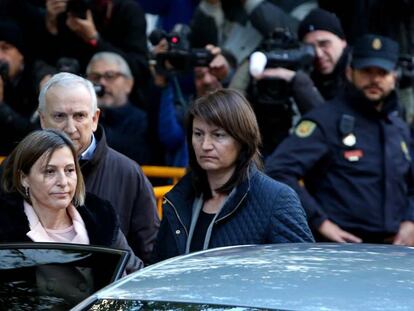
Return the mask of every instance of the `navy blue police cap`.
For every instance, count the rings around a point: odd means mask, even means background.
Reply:
[[[370,34],[366,34],[356,40],[353,50],[352,57],[351,67],[357,69],[362,69],[368,67],[378,67],[387,71],[391,71],[396,69],[399,53],[399,44],[390,38],[378,35]]]

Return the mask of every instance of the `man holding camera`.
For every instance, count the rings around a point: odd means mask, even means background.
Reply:
[[[49,64],[55,64],[58,59],[63,56],[76,58],[80,63],[83,73],[89,60],[96,53],[102,51],[111,51],[119,54],[127,61],[140,88],[147,84],[149,75],[147,56],[146,22],[144,13],[136,1],[130,0],[46,0],[46,11],[45,20],[38,22],[46,25],[40,39],[45,47],[42,52]]]
[[[266,164],[267,173],[272,177],[287,183],[295,189],[300,196],[317,241],[349,242],[390,243],[414,246],[414,197],[413,170],[409,148],[411,141],[408,127],[397,115],[398,100],[395,90],[397,77],[396,70],[399,49],[397,43],[389,38],[376,35],[365,35],[355,42],[351,66],[346,68],[346,76],[349,81],[339,95],[326,105],[316,108],[304,116],[292,135],[283,142],[269,158]]]
[[[332,99],[343,86],[346,80],[345,71],[349,58],[349,52],[342,27],[340,22],[336,15],[322,9],[317,8],[310,12],[299,25],[298,34],[299,39],[306,43],[311,44],[315,47],[316,55],[314,63],[314,69],[311,75],[312,80],[319,91],[326,100]]]
[[[36,108],[35,89],[33,85],[33,80],[30,63],[26,61],[24,52],[25,48],[22,32],[17,23],[11,19],[4,18],[0,20],[0,131],[1,135],[0,144],[0,155],[8,155],[17,143],[27,134],[36,127],[35,122],[31,120]]]
[[[322,98],[317,93],[317,98],[311,101],[310,106],[314,107],[320,104],[325,100],[332,99],[343,86],[346,80],[345,71],[349,58],[349,51],[339,19],[332,13],[318,8],[313,10],[299,23],[298,38],[305,43],[313,45],[315,49],[314,67],[310,76],[302,71],[295,71],[284,68],[278,68],[266,69],[261,76],[255,77],[256,79],[271,78],[278,78],[289,83],[292,90],[292,95],[298,104],[309,106],[308,92],[314,87],[318,90]]]
[[[184,167],[188,165],[188,158],[184,126],[184,120],[189,102],[194,99],[192,95],[184,97],[178,78],[181,73],[194,72],[195,97],[203,96],[209,92],[222,87],[221,81],[229,76],[230,66],[226,59],[221,53],[221,49],[212,45],[207,45],[205,50],[210,56],[208,57],[209,63],[204,66],[195,66],[191,65],[183,71],[183,69],[174,68],[166,56],[164,63],[158,64],[161,68],[161,72],[154,71],[154,77],[155,83],[160,89],[161,93],[160,104],[158,114],[158,138],[165,150],[165,164],[173,166],[182,166]],[[163,53],[167,55],[169,49],[167,40],[163,39],[154,46],[154,54],[158,55]]]
[[[134,160],[141,165],[149,163],[151,157],[148,139],[147,135],[148,123],[146,112],[133,105],[128,99],[133,87],[134,79],[127,63],[120,55],[110,52],[99,52],[93,56],[88,65],[86,70],[87,78],[102,90],[98,93],[98,105],[101,111],[100,118],[100,123],[104,128],[108,143],[112,148]]]

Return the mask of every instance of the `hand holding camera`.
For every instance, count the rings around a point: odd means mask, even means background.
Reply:
[[[93,20],[92,13],[89,8],[86,12],[86,18],[84,19],[74,14],[73,12],[69,11],[66,23],[69,29],[73,31],[77,35],[85,42],[89,42],[94,39],[97,39],[98,33],[96,29],[95,24]]]
[[[52,34],[56,35],[58,33],[57,22],[57,16],[66,11],[67,7],[68,0],[46,0],[46,27],[48,31]]]
[[[98,34],[93,19],[91,9],[91,0],[46,0],[46,27],[51,34],[58,35],[58,30],[57,19],[60,14],[67,12],[66,24],[70,30],[77,34],[83,41],[88,42],[94,39],[97,39]]]
[[[207,45],[206,48],[213,56],[214,57],[208,66],[210,69],[211,74],[213,74],[218,80],[222,80],[226,78],[228,75],[230,70],[230,66],[226,58],[222,55],[221,50],[220,48],[213,45]]]
[[[199,66],[208,66],[214,57],[207,49],[191,49],[189,37],[190,35],[190,30],[187,25],[177,24],[170,33],[165,33],[164,31],[157,29],[150,34],[149,38],[153,46],[155,46],[154,51],[154,60],[156,64],[155,68],[158,74],[168,74],[172,72],[184,72],[192,70],[192,68]]]

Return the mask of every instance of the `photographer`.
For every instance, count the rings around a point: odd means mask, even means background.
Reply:
[[[90,61],[86,70],[87,78],[96,85],[101,87],[101,92],[97,95],[98,105],[101,111],[99,123],[104,127],[108,145],[116,150],[132,159],[141,165],[150,164],[151,154],[147,135],[148,125],[147,114],[142,110],[137,107],[129,100],[129,95],[135,82],[127,63],[120,55],[110,52],[101,52],[94,55]]]
[[[318,8],[311,11],[299,25],[298,34],[299,39],[306,43],[314,45],[316,52],[316,56],[314,64],[314,69],[311,74],[311,78],[319,92],[321,93],[325,100],[329,100],[336,96],[338,91],[342,89],[346,81],[345,71],[350,57],[350,51],[347,47],[344,33],[340,22],[336,15],[327,11]]]
[[[202,0],[194,14],[191,24],[192,35],[191,40],[193,47],[203,47],[208,44],[212,44],[218,46],[227,54],[232,56],[236,65],[240,65],[257,47],[265,36],[266,37],[276,28],[290,29],[292,32],[296,32],[298,22],[286,13],[278,6],[267,0],[228,0],[224,1],[216,0]]]
[[[265,157],[272,152],[279,143],[286,137],[298,117],[324,102],[323,98],[315,88],[308,74],[311,69],[315,55],[314,48],[310,45],[303,44],[294,38],[288,30],[276,29],[270,37],[263,41],[258,51],[251,55],[249,65],[251,77],[247,89],[247,94],[256,114],[263,139],[262,153]]]
[[[55,64],[58,59],[63,56],[76,58],[80,63],[82,73],[85,69],[87,64],[93,54],[102,51],[108,51],[116,53],[125,58],[129,65],[136,81],[133,93],[134,95],[147,86],[149,75],[147,59],[146,24],[144,13],[138,4],[132,0],[46,0],[46,13],[43,21],[39,21],[39,24],[44,24],[45,28],[39,39],[44,47],[42,52],[46,61],[50,64]]]
[[[1,135],[0,144],[0,155],[7,156],[18,142],[33,129],[37,127],[37,122],[32,118],[37,106],[35,91],[30,63],[25,56],[25,47],[21,30],[17,23],[11,19],[4,18],[0,20],[0,131]]]
[[[202,96],[209,92],[222,87],[221,81],[229,77],[230,67],[226,59],[221,53],[220,48],[210,45],[206,46],[202,53],[197,54],[205,56],[205,58],[199,59],[194,62],[190,61],[191,50],[187,49],[187,54],[185,54],[185,50],[181,50],[181,54],[187,55],[187,61],[178,62],[174,52],[169,54],[171,48],[167,39],[163,38],[155,46],[153,51],[158,60],[157,63],[158,72],[154,72],[155,80],[156,85],[161,89],[161,94],[160,105],[158,113],[158,137],[165,150],[166,157],[164,162],[168,165],[177,166],[188,166],[188,157],[185,138],[184,123],[184,117],[186,113],[189,102],[193,100],[194,96],[192,95],[185,96],[179,82],[179,77],[184,73],[189,72],[194,74],[194,83],[196,90],[196,97]],[[172,63],[181,67],[174,67]],[[193,66],[197,63],[200,66]],[[184,67],[183,64],[189,65]]]

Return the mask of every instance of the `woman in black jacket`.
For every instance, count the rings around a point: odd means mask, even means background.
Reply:
[[[13,242],[53,242],[87,244],[92,244],[124,249],[131,252],[131,256],[126,268],[127,273],[140,269],[143,265],[141,260],[134,255],[119,227],[116,215],[110,203],[90,194],[85,194],[85,187],[73,144],[65,134],[56,130],[34,131],[21,141],[6,160],[2,177],[2,191],[0,197],[0,243]]]

